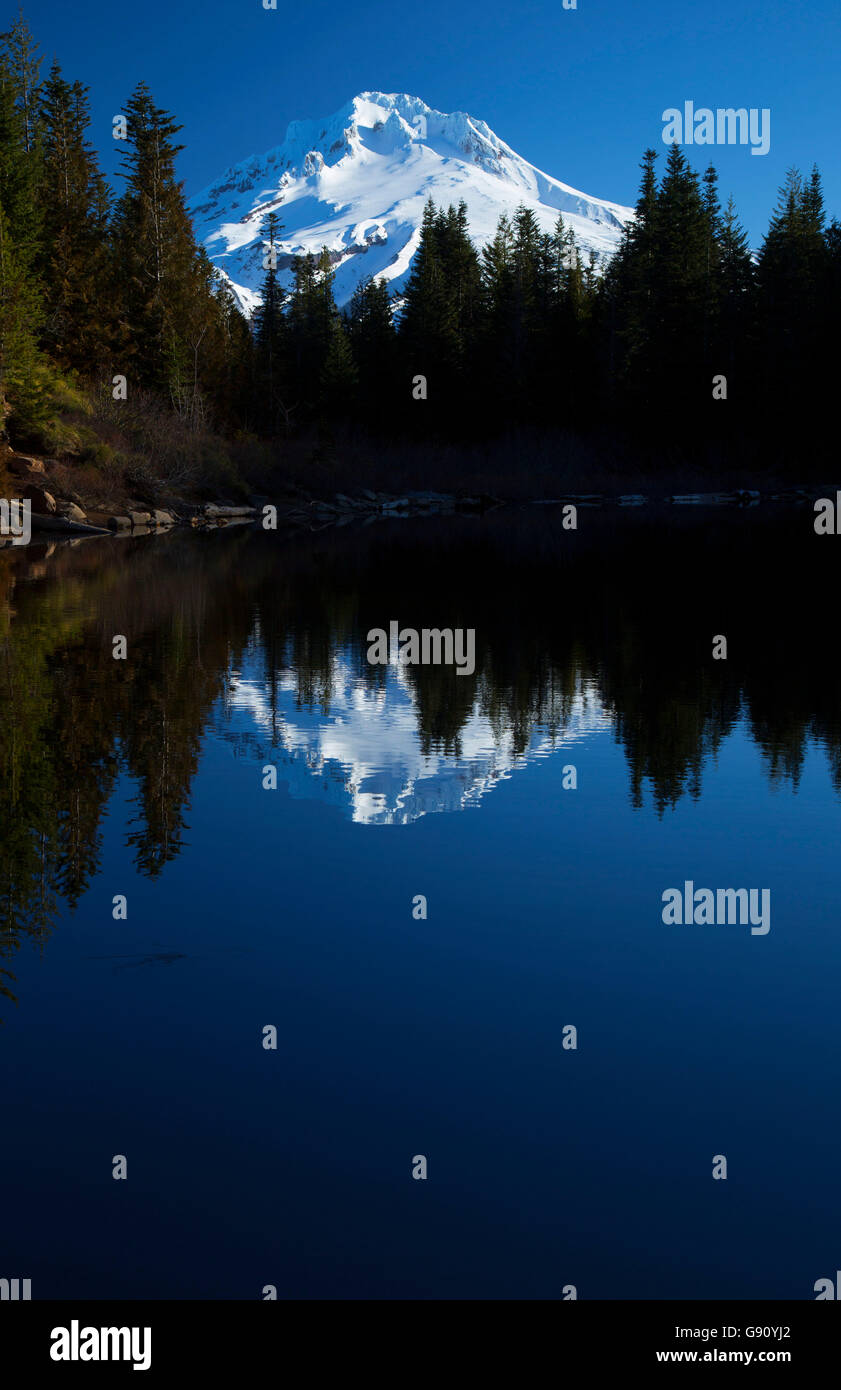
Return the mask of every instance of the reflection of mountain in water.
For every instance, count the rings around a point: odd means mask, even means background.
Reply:
[[[0,997],[11,991],[9,963],[22,938],[44,943],[59,910],[76,907],[101,871],[104,822],[118,785],[130,787],[131,808],[123,829],[126,859],[146,878],[158,877],[184,850],[205,738],[212,732],[259,765],[274,763],[296,797],[328,799],[361,824],[409,824],[429,811],[477,806],[487,791],[529,761],[563,749],[609,726],[626,759],[631,803],[667,816],[684,798],[703,796],[705,767],[741,724],[771,782],[797,790],[809,747],[821,748],[831,785],[841,794],[841,656],[826,631],[825,602],[838,585],[835,550],[814,536],[811,510],[695,517],[588,513],[578,533],[567,533],[553,517],[512,512],[292,537],[242,530],[91,543],[45,556],[40,546],[0,553]],[[366,662],[366,633],[395,615],[409,627],[470,627],[476,631],[476,671],[463,679],[445,666],[373,667]],[[113,634],[127,635],[129,660],[112,660]],[[711,659],[712,636],[727,634],[728,660]]]
[[[427,813],[474,808],[495,785],[532,760],[545,757],[613,725],[592,684],[582,684],[568,704],[564,726],[546,733],[545,711],[539,711],[525,751],[515,747],[514,730],[496,728],[484,710],[481,689],[460,733],[457,753],[422,748],[416,695],[403,667],[388,667],[384,684],[374,689],[362,679],[349,649],[336,654],[330,671],[330,711],[302,707],[298,699],[299,681],[294,672],[286,671],[276,685],[274,710],[262,680],[247,666],[231,679],[225,723],[235,738],[256,728],[264,740],[261,754],[283,768],[281,775],[295,797],[320,797],[345,808],[354,821],[361,824],[408,824]]]

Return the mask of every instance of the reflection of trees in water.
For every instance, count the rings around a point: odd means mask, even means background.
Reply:
[[[187,537],[182,547],[133,542],[59,551],[53,559],[49,582],[25,583],[27,555],[15,560],[21,568],[14,594],[15,617],[0,635],[0,916],[7,934],[5,956],[21,935],[43,936],[56,914],[60,899],[74,909],[99,869],[102,814],[121,772],[137,782],[136,815],[128,837],[139,870],[153,876],[179,849],[203,725],[225,679],[231,639],[237,628],[247,630],[248,604],[235,614],[239,585],[225,570],[234,563],[235,545],[203,556]],[[112,637],[119,632],[128,638],[129,660],[113,660]],[[0,574],[12,574],[8,557],[0,555]],[[215,616],[206,608],[215,586]]]
[[[398,620],[403,627],[473,627],[477,643],[476,677],[458,677],[450,667],[409,667],[422,749],[458,754],[465,723],[477,711],[486,717],[500,745],[522,755],[539,725],[551,735],[564,727],[583,688],[597,690],[628,758],[632,802],[639,807],[647,791],[660,814],[685,795],[699,797],[703,767],[744,713],[770,779],[797,785],[810,739],[825,747],[834,786],[841,791],[838,660],[825,632],[821,596],[832,591],[832,541],[814,537],[810,512],[761,519],[754,513],[718,513],[704,526],[667,513],[662,518],[580,514],[580,532],[565,532],[547,516],[531,522],[522,513],[289,538],[245,532],[99,543],[55,552],[46,579],[36,553],[0,554],[0,916],[3,956],[25,935],[43,940],[62,901],[74,909],[98,870],[103,812],[122,774],[136,784],[127,839],[140,872],[156,876],[186,842],[191,787],[210,713],[248,651],[260,654],[268,706],[277,723],[280,682],[292,683],[300,707],[328,713],[334,689],[336,652],[349,646],[360,654],[360,677],[373,692],[382,686],[385,671],[364,662],[367,630]],[[129,660],[113,661],[111,642],[117,632],[128,637]],[[728,636],[729,660],[712,661],[712,636]]]

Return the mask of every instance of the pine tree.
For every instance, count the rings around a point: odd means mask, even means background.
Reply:
[[[122,160],[126,188],[116,208],[113,230],[113,281],[121,312],[121,349],[142,384],[169,392],[174,378],[185,370],[187,356],[181,335],[185,294],[189,287],[189,269],[195,254],[192,230],[185,210],[181,186],[175,178],[175,159],[182,147],[173,143],[179,127],[170,114],[155,105],[146,84],[140,82],[126,106],[128,142]]]
[[[744,382],[744,369],[749,348],[748,340],[751,324],[754,271],[747,235],[739,223],[732,195],[722,216],[719,259],[719,294],[720,316],[717,346],[723,363],[719,369],[727,375],[729,385],[739,369]]]
[[[15,98],[15,104],[20,120],[21,137],[24,151],[29,155],[36,155],[39,136],[40,92],[41,85],[39,76],[42,59],[38,46],[25,21],[21,9],[10,30],[1,36],[0,41],[8,66]]]
[[[802,257],[804,234],[803,215],[803,186],[800,172],[791,167],[787,173],[785,182],[779,191],[778,198],[758,260],[758,283],[763,302],[762,309],[768,327],[775,326],[788,339],[793,326],[803,290]]]
[[[290,374],[294,399],[301,404],[304,414],[317,415],[322,402],[322,375],[334,332],[336,309],[333,293],[334,274],[326,246],[316,260],[310,252],[296,259],[293,269],[294,280],[288,315]]]
[[[255,384],[256,388],[255,415],[272,432],[276,431],[281,420],[288,421],[292,403],[288,398],[288,342],[283,309],[285,297],[279,281],[277,265],[278,258],[277,245],[283,229],[274,211],[268,217],[268,246],[265,261],[266,273],[262,288],[261,304],[253,318]]]
[[[89,124],[88,90],[81,83],[67,83],[55,62],[42,89],[40,115],[43,138],[43,162],[40,191],[44,212],[43,235],[37,266],[44,289],[44,345],[55,359],[89,374],[102,365],[109,312],[106,294],[109,193],[85,134]]]
[[[807,185],[797,169],[789,169],[759,254],[757,267],[759,343],[763,395],[759,410],[771,408],[786,396],[797,401],[801,412],[813,402],[822,409],[817,383],[823,379],[823,362],[814,329],[821,310],[820,300],[826,272],[826,242],[823,234],[824,212],[819,177],[815,171]]]
[[[412,269],[405,288],[401,327],[401,339],[404,347],[407,365],[412,376],[419,374],[437,378],[436,397],[440,400],[445,380],[451,373],[459,355],[457,309],[448,297],[442,258],[442,231],[441,216],[430,198],[424,208],[418,248],[412,260]]]
[[[629,315],[628,340],[631,351],[648,347],[657,319],[656,298],[660,202],[655,169],[657,154],[653,149],[646,149],[641,162],[642,176],[634,219],[626,229],[626,243],[623,249],[630,264],[630,274],[627,289]]]
[[[515,212],[513,223],[513,235],[510,314],[508,326],[510,349],[511,390],[522,414],[530,415],[533,402],[530,386],[535,366],[540,360],[546,344],[545,324],[541,321],[538,289],[541,263],[541,232],[535,216],[531,209],[521,205]]]
[[[17,82],[13,74],[9,54],[0,46],[0,197],[9,225],[9,233],[16,247],[18,258],[22,267],[30,266],[34,261],[38,251],[42,227],[41,209],[37,191],[40,173],[40,152],[37,146],[28,148],[23,114],[16,94]]]
[[[332,419],[347,418],[354,413],[357,399],[358,372],[342,317],[336,311],[332,318],[327,349],[321,375],[321,410],[322,418]]]
[[[552,232],[541,238],[540,246],[536,324],[533,333],[534,352],[531,373],[533,381],[531,410],[534,417],[545,422],[570,424],[576,419],[587,414],[594,387],[595,364],[589,332],[585,332],[591,312],[592,289],[588,287],[579,249],[572,228],[567,228],[560,213]]]
[[[689,166],[681,147],[675,144],[670,147],[665,175],[659,192],[656,240],[658,275],[655,292],[658,320],[654,349],[656,380],[662,399],[668,386],[674,402],[678,407],[701,391],[700,369],[703,365],[705,298],[708,232],[708,218],[700,193],[697,174]]]
[[[652,395],[651,346],[658,320],[656,300],[657,280],[658,190],[655,168],[658,152],[647,148],[640,164],[642,174],[634,219],[625,225],[619,248],[608,268],[600,301],[600,312],[603,329],[603,372],[606,402],[610,408],[642,408]]]
[[[717,338],[719,311],[721,238],[722,232],[721,211],[717,188],[718,176],[714,167],[710,165],[704,173],[702,198],[703,214],[703,337],[702,357],[708,371],[713,365],[713,354]]]
[[[396,335],[391,302],[386,282],[382,279],[369,278],[358,283],[351,299],[346,316],[346,327],[354,361],[358,372],[359,410],[363,420],[373,428],[387,425],[394,420],[397,386]]]
[[[240,311],[231,292],[224,281],[217,275],[215,298],[217,308],[218,342],[216,369],[212,388],[216,417],[230,434],[254,424],[253,386],[255,378],[254,355],[254,343],[250,324]],[[287,427],[289,422],[288,403],[285,399],[277,399],[283,424]]]
[[[509,334],[509,327],[514,311],[515,294],[514,279],[514,230],[506,213],[499,218],[494,236],[483,248],[480,259],[483,303],[480,366],[493,407],[494,416],[507,419],[512,409],[510,390],[513,368],[513,356]]]
[[[446,212],[440,211],[435,218],[434,230],[441,269],[444,295],[452,310],[455,345],[455,364],[458,370],[463,370],[475,343],[481,310],[481,278],[478,256],[469,234],[467,206],[462,199],[458,207],[450,206]]]

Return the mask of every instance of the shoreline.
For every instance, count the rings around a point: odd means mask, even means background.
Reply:
[[[15,453],[3,460],[8,500],[29,501],[32,537],[52,541],[102,537],[149,535],[185,527],[197,530],[213,530],[241,524],[261,525],[274,531],[280,526],[318,531],[328,527],[387,520],[462,514],[482,515],[503,508],[564,508],[564,529],[576,530],[578,509],[630,509],[703,507],[748,509],[767,504],[814,505],[819,497],[835,497],[841,488],[837,483],[822,483],[809,487],[733,488],[678,492],[660,488],[643,491],[599,491],[559,490],[554,496],[502,495],[486,492],[408,490],[392,493],[361,486],[349,492],[282,487],[276,496],[253,493],[246,504],[221,497],[205,502],[168,494],[156,505],[147,500],[123,496],[104,506],[102,500],[89,502],[48,471],[52,460]],[[14,537],[0,537],[0,546],[14,544]]]

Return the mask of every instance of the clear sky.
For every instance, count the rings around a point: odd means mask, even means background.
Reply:
[[[215,179],[229,165],[282,141],[289,119],[329,116],[360,90],[405,91],[444,111],[465,110],[483,119],[522,156],[559,179],[591,194],[630,205],[636,200],[639,158],[648,144],[664,152],[662,111],[691,99],[697,106],[771,108],[771,149],[766,156],[752,155],[748,145],[687,150],[695,165],[717,164],[723,197],[732,192],[754,245],[760,240],[787,167],[820,165],[830,213],[841,217],[841,157],[838,123],[841,87],[841,4],[836,0],[797,4],[776,0],[578,0],[577,10],[564,10],[561,0],[413,0],[412,4],[367,0],[354,3],[278,3],[273,12],[254,0],[30,0],[23,10],[48,59],[57,54],[67,75],[91,86],[96,139],[108,174],[115,168],[111,121],[138,80],[148,81],[156,100],[183,121],[180,171],[189,195]],[[5,0],[3,28],[18,6]]]

